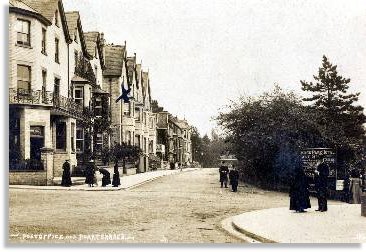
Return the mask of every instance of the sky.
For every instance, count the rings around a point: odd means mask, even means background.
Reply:
[[[137,54],[138,62],[142,61],[143,70],[149,70],[152,96],[169,112],[187,120],[192,125],[197,127],[202,136],[217,126],[213,119],[226,105],[242,96],[256,96],[273,89],[275,83],[287,90],[291,90],[302,95],[300,80],[311,81],[321,64],[322,55],[326,55],[338,68],[339,74],[351,79],[351,92],[361,92],[360,104],[366,107],[366,0],[276,0],[113,0],[63,0],[65,11],[79,10],[84,32],[91,31],[104,32],[107,43],[122,44],[127,40],[127,50],[129,55]]]

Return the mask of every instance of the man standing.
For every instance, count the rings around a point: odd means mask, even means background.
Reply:
[[[232,169],[229,173],[230,183],[232,187],[232,192],[237,192],[238,183],[239,177],[239,173],[234,165],[233,164]]]
[[[327,211],[327,182],[329,174],[329,168],[328,164],[323,161],[317,166],[317,168],[315,172],[315,188],[317,192],[318,204],[318,209],[315,211],[319,211],[323,212]]]
[[[222,164],[219,169],[220,177],[221,188],[222,188],[224,184],[226,189],[227,187],[228,175],[229,171],[228,167],[225,165],[225,161],[222,161]]]

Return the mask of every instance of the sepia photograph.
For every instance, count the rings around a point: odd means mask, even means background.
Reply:
[[[366,240],[366,0],[184,0],[9,0],[3,4],[4,38],[3,74],[4,122],[4,171],[5,245],[10,246],[112,244],[122,247],[130,244],[181,245],[208,245],[218,248],[223,244],[248,248],[262,243],[330,245],[340,244],[359,249]]]

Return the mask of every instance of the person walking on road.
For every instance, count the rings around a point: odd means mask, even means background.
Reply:
[[[230,170],[229,175],[230,183],[232,187],[232,192],[237,192],[238,183],[239,179],[239,173],[234,165],[232,166],[232,170]]]
[[[62,177],[61,186],[70,187],[72,185],[70,169],[70,163],[68,158],[64,163],[62,167],[63,171]]]
[[[324,212],[327,211],[327,187],[328,189],[327,182],[329,174],[329,168],[328,164],[323,161],[318,165],[316,170],[315,173],[315,188],[317,193],[318,203],[318,208],[316,211]]]
[[[290,195],[290,210],[294,210],[297,212],[307,212],[304,210],[311,207],[309,195],[307,178],[302,168],[297,168],[291,182],[289,197]]]
[[[225,161],[222,161],[222,164],[219,169],[220,177],[221,188],[222,188],[224,184],[226,189],[227,188],[228,176],[229,171],[228,166],[225,165]]]

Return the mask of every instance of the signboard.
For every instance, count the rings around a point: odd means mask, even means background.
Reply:
[[[343,191],[344,189],[344,180],[336,180],[336,190],[339,191]]]
[[[43,138],[44,134],[43,133],[43,126],[30,126],[30,137],[39,138]]]
[[[301,155],[302,163],[304,171],[307,176],[312,177],[317,167],[316,167],[319,162],[324,162],[328,163],[330,168],[329,173],[329,177],[336,177],[336,171],[335,166],[336,158],[335,153],[332,149],[328,148],[308,148],[310,149],[305,149],[301,151]]]

